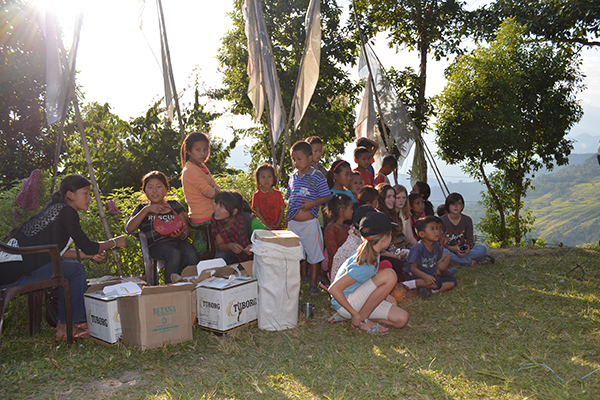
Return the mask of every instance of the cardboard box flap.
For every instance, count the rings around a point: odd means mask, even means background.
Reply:
[[[165,293],[170,293],[184,291],[191,291],[195,289],[195,285],[190,283],[184,282],[180,282],[182,283],[177,283],[173,284],[157,286],[147,286],[142,289],[141,296],[147,295],[151,295]]]
[[[276,230],[272,231],[266,230],[255,230],[253,234],[256,239],[264,242],[277,244],[286,247],[295,247],[300,245],[299,237],[291,231],[287,230]]]

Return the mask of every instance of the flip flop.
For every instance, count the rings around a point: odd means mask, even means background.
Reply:
[[[310,285],[309,290],[310,295],[314,297],[318,296],[320,293],[317,285]]]
[[[362,327],[367,323],[371,321],[369,319],[365,319],[365,321],[361,322],[361,326],[354,328],[357,330],[361,332],[362,333],[367,333],[377,335],[386,335],[388,332],[388,330],[382,332],[381,329],[388,329],[377,323],[373,323],[375,324],[366,330],[363,330]]]

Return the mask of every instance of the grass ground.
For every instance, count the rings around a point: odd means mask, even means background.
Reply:
[[[329,324],[325,320],[331,313],[325,293],[316,299],[315,318],[307,321],[301,318],[297,329],[277,332],[260,331],[255,325],[239,329],[223,339],[194,327],[193,342],[146,351],[120,346],[107,346],[90,340],[70,346],[54,341],[52,330],[46,325],[41,334],[33,338],[28,338],[23,300],[14,301],[6,320],[0,355],[0,398],[86,398],[105,399],[120,398],[164,399],[179,398],[227,399],[594,399],[600,398],[600,371],[581,379],[600,367],[600,254],[590,250],[560,248],[555,250],[521,249],[495,252],[497,264],[461,268],[457,276],[459,284],[453,291],[423,300],[413,297],[401,305],[411,314],[408,326],[401,330],[393,330],[386,336],[374,336],[349,330],[349,323]],[[578,269],[568,277],[564,275],[577,264],[583,267],[585,275]],[[557,374],[542,366],[521,367],[527,363],[544,364]],[[310,300],[304,286],[300,301]]]

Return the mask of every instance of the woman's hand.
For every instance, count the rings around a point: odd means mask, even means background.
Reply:
[[[105,260],[107,254],[105,250],[102,250],[97,254],[92,257],[92,260],[96,262],[101,262]]]
[[[176,230],[172,235],[171,233],[170,237],[176,238],[180,240],[184,240],[188,238],[189,234],[186,230],[185,228],[184,228],[180,230]]]
[[[230,251],[231,251],[235,254],[240,254],[243,250],[244,252],[244,248],[240,245],[236,243],[231,243],[230,246]]]
[[[358,328],[362,325],[361,324],[364,320],[360,314],[358,313],[357,313],[352,316],[352,318],[351,323],[353,327]]]
[[[251,247],[253,246],[250,244],[245,248],[243,249],[244,253],[248,255],[252,254]]]
[[[162,205],[150,204],[145,207],[148,212],[158,214],[163,214],[167,213],[171,210],[169,207]]]

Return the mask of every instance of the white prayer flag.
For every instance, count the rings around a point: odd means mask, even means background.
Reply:
[[[294,122],[295,129],[297,129],[310,102],[318,81],[319,73],[321,46],[321,30],[320,7],[320,0],[311,0],[309,4],[305,20],[306,37],[305,48],[298,75],[298,79],[294,96],[295,105]]]

